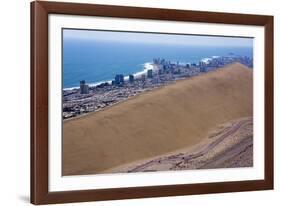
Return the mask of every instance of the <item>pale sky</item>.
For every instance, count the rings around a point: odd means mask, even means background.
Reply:
[[[229,37],[212,36],[188,35],[161,34],[155,33],[146,33],[126,32],[104,31],[86,30],[82,30],[64,29],[63,34],[64,40],[69,39],[91,40],[98,41],[108,41],[130,43],[136,43],[159,44],[167,44],[186,45],[209,46],[225,46],[248,47],[253,47],[253,38]]]

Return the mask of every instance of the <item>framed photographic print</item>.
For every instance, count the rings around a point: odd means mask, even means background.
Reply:
[[[31,202],[35,204],[43,204],[122,199],[259,190],[273,189],[273,16],[146,8],[35,1],[31,3]]]

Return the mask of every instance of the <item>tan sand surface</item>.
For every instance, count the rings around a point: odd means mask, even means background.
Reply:
[[[252,71],[241,64],[233,64],[225,68],[180,81],[175,83],[140,95],[106,109],[75,119],[64,121],[63,130],[63,175],[77,175],[102,173],[113,168],[118,166],[168,153],[183,148],[195,145],[203,139],[207,137],[209,132],[220,124],[243,117],[252,116],[252,112],[253,104],[252,100],[253,78]]]
[[[106,173],[136,172],[146,172],[163,171],[176,170],[199,169],[227,168],[236,167],[253,167],[253,121],[252,117],[248,117],[228,122],[219,126],[209,134],[208,138],[203,139],[201,142],[191,147],[188,147],[172,153],[140,161],[135,162],[110,169]]]

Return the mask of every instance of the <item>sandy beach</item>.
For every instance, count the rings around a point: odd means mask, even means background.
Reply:
[[[177,151],[184,150],[183,155],[197,154],[200,149],[198,145],[209,145],[218,138],[220,140],[221,134],[210,139],[210,134],[217,129],[219,125],[231,124],[235,130],[236,124],[241,125],[234,133],[217,142],[216,146],[203,152],[208,161],[201,165],[197,165],[193,167],[186,163],[170,166],[153,169],[155,165],[138,171],[153,170],[202,168],[232,167],[236,165],[245,166],[251,165],[251,159],[246,163],[240,164],[238,157],[251,157],[251,135],[238,135],[237,141],[232,141],[233,134],[240,134],[244,127],[248,127],[247,134],[252,130],[247,126],[251,122],[253,103],[253,76],[251,70],[240,64],[234,64],[221,69],[187,79],[147,92],[116,105],[94,113],[65,121],[63,125],[63,175],[79,175],[121,171],[128,172],[139,165],[146,164],[148,160],[154,160],[158,158],[169,157],[169,154],[181,154]],[[229,154],[227,159],[218,158],[223,154],[222,151]],[[247,146],[246,153],[241,153],[241,148]],[[192,150],[196,146],[197,153]],[[239,144],[243,146],[234,146]]]

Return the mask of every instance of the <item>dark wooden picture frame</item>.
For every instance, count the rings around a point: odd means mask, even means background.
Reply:
[[[273,189],[273,97],[273,16],[207,12],[163,9],[99,5],[70,3],[48,2],[35,1],[31,3],[31,203],[36,204],[63,203],[89,201],[108,200],[134,198],[156,197],[197,194],[231,192]],[[264,81],[265,89],[265,132],[264,136],[265,140],[265,145],[264,172],[265,176],[264,180],[239,181],[229,182],[206,183],[140,187],[126,188],[84,190],[52,192],[48,191],[48,100],[48,14],[82,15],[93,16],[127,18],[197,22],[264,26],[265,30],[265,49],[264,53],[265,61],[265,77]]]

